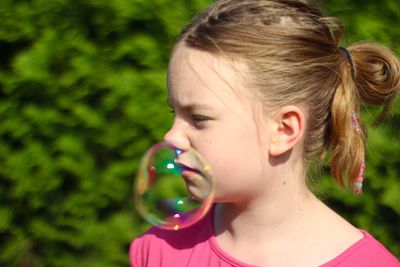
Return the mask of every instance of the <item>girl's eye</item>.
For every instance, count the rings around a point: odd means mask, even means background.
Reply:
[[[211,120],[207,117],[202,115],[194,114],[191,117],[193,122],[196,126],[200,126],[201,125],[205,122],[209,120]]]

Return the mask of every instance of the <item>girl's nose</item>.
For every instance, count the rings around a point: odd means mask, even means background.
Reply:
[[[190,147],[190,143],[186,131],[185,133],[184,125],[183,125],[176,120],[175,119],[174,123],[170,129],[171,130],[168,130],[164,136],[164,141],[169,143],[173,145],[174,147],[182,149],[185,149]]]

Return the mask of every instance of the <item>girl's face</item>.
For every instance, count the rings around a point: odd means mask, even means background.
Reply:
[[[168,101],[175,114],[174,122],[170,130],[165,134],[165,140],[182,149],[189,147],[196,149],[210,165],[216,183],[216,202],[233,202],[242,201],[253,197],[262,190],[266,188],[265,184],[267,180],[264,174],[267,170],[268,130],[264,125],[267,119],[261,113],[260,103],[254,100],[255,96],[244,89],[238,69],[244,69],[244,66],[240,66],[235,70],[232,62],[205,52],[179,45],[174,51],[170,62],[168,74]]]

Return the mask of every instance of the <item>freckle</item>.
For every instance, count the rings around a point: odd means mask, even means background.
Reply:
[[[284,180],[283,185],[286,185],[286,181],[285,182]]]

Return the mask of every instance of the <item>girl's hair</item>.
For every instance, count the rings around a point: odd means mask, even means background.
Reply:
[[[291,104],[304,104],[307,109],[306,117],[307,121],[303,145],[303,154],[306,160],[323,159],[331,151],[330,163],[332,172],[336,181],[343,186],[356,181],[364,156],[364,144],[366,137],[366,130],[359,121],[359,132],[354,129],[354,114],[358,114],[361,102],[384,106],[380,119],[386,116],[400,86],[400,62],[394,53],[384,46],[368,43],[357,43],[348,47],[349,56],[338,46],[343,33],[343,26],[336,18],[325,17],[319,9],[308,1],[294,0],[219,0],[202,13],[182,31],[177,43],[183,43],[187,46],[230,58],[244,61],[249,69],[250,78],[246,80],[248,88],[256,88],[261,94],[262,101],[268,102],[268,106],[275,107]]]

